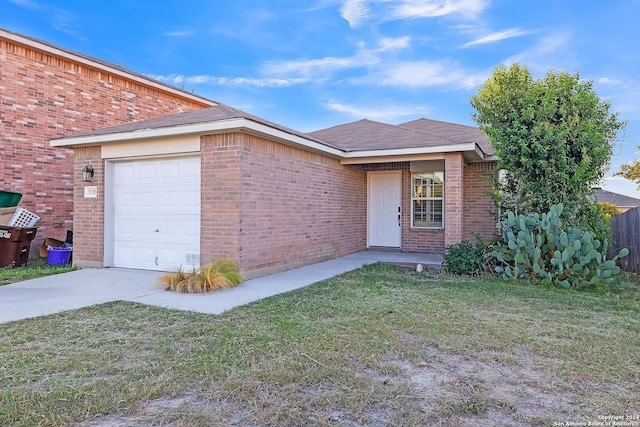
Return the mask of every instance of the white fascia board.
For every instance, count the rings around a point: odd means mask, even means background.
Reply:
[[[251,120],[243,119],[245,123],[244,130],[252,131],[257,134],[264,135],[280,140],[290,145],[293,145],[317,152],[337,158],[343,158],[346,153],[342,150],[299,136],[291,134]]]
[[[293,145],[341,159],[344,155],[343,151],[299,136],[288,133],[254,121],[242,118],[233,119],[179,126],[168,127],[153,129],[143,129],[129,132],[61,138],[51,140],[50,145],[56,147],[64,147],[71,148],[81,146],[100,145],[121,142],[126,142],[138,140],[145,140],[177,136],[191,135],[195,134],[202,135],[236,131],[242,131],[263,136],[281,141],[286,144]]]
[[[207,105],[212,106],[216,105],[216,103],[205,98],[194,95],[184,91],[157,83],[152,78],[146,79],[126,72],[91,60],[53,47],[15,34],[0,31],[2,37],[24,45],[30,46],[55,56],[62,57],[71,61],[114,74],[139,83],[146,86],[150,86],[164,92],[168,92],[180,97],[189,99],[196,102]]]
[[[110,143],[150,139],[195,134],[203,134],[212,133],[218,131],[226,131],[240,128],[238,124],[242,119],[233,119],[229,120],[159,128],[153,129],[143,129],[132,131],[117,133],[71,137],[66,137],[58,139],[52,139],[49,144],[55,147],[57,146],[71,148],[78,146],[100,145]]]
[[[368,150],[348,152],[344,153],[344,158],[348,160],[355,160],[363,158],[380,157],[389,157],[408,156],[426,154],[433,154],[451,152],[467,152],[471,151],[477,154],[480,159],[484,159],[484,154],[475,143],[466,143],[462,144],[458,144],[442,146],[395,149]]]

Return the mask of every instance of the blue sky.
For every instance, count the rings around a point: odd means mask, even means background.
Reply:
[[[583,79],[593,81],[595,90],[629,124],[617,147],[609,175],[617,170],[620,164],[640,157],[637,153],[640,142],[640,5],[640,0],[549,0],[527,1],[485,0],[227,0],[153,1],[131,0],[90,1],[0,0],[0,27],[34,37],[111,62],[301,131],[310,131],[365,118],[396,124],[421,117],[472,125],[470,99],[498,64],[525,64],[536,77],[542,77],[550,69],[579,73]],[[603,184],[603,188],[640,198],[635,184],[614,177]]]

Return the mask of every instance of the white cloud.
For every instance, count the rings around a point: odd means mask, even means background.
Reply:
[[[318,59],[311,59],[287,61],[271,61],[266,63],[263,68],[263,73],[273,76],[293,75],[298,77],[324,79],[334,72],[363,67],[373,67],[384,61],[378,54],[389,51],[403,49],[409,47],[410,37],[405,36],[397,38],[382,38],[378,47],[371,49],[367,49],[363,47],[365,44],[361,42],[357,51],[354,55],[345,57],[326,57]]]
[[[514,63],[528,64],[532,72],[536,72],[540,74],[544,74],[551,68],[564,68],[571,69],[575,68],[574,64],[567,63],[574,58],[573,52],[569,47],[569,43],[571,39],[570,33],[564,32],[554,32],[542,38],[533,48],[507,58],[503,63],[508,66]]]
[[[447,86],[456,89],[470,89],[477,86],[487,79],[488,73],[477,74],[461,69],[446,61],[440,62],[416,61],[418,62],[406,62],[396,63],[378,71],[369,76],[362,78],[350,79],[349,81],[353,83],[361,83],[376,84],[384,86],[421,87]]]
[[[191,36],[195,33],[194,32],[190,30],[175,30],[177,31],[173,31],[165,32],[164,35],[168,37],[187,37]]]
[[[620,85],[618,84],[624,83],[620,80],[607,77],[602,77],[597,80],[598,83],[603,84]]]
[[[488,5],[488,0],[400,0],[398,5],[392,8],[392,16],[398,19],[438,17],[453,14],[460,14],[470,18],[476,18],[485,10]],[[392,3],[398,3],[397,0]]]
[[[348,22],[351,28],[356,28],[366,21],[375,18],[379,20],[396,20],[422,18],[431,18],[449,15],[459,15],[469,19],[477,19],[488,6],[490,0],[342,0],[340,11],[341,16]]]
[[[231,87],[286,87],[306,83],[307,79],[270,78],[250,78],[238,77],[232,78],[207,75],[183,76],[185,75],[171,74],[166,76],[149,74],[148,77],[155,79],[162,82],[178,86],[182,86],[186,83],[192,85],[211,85]]]
[[[359,26],[365,20],[369,19],[370,15],[370,9],[368,5],[366,0],[345,0],[340,9],[341,16],[349,23],[350,27],[354,28]]]
[[[9,2],[13,3],[21,7],[23,7],[33,9],[41,9],[40,5],[35,2],[33,2],[29,0],[9,0]]]
[[[425,106],[407,105],[377,105],[373,107],[368,106],[364,107],[355,106],[336,102],[329,102],[326,107],[331,110],[358,118],[367,118],[372,120],[387,121],[392,121],[398,118],[428,114],[428,110]]]
[[[369,54],[357,54],[350,57],[327,57],[319,59],[288,61],[284,61],[280,62],[272,61],[266,64],[263,69],[266,74],[275,75],[282,75],[291,74],[304,76],[319,75],[323,75],[333,71],[359,67],[361,66],[372,65],[380,61],[379,59]]]
[[[403,37],[395,38],[382,38],[380,42],[380,46],[373,51],[377,52],[381,52],[389,50],[402,49],[409,47],[409,43],[411,39],[408,35]]]
[[[462,47],[465,48],[478,45],[492,43],[511,38],[518,37],[530,34],[530,32],[519,29],[511,29],[503,31],[497,32],[489,34],[470,42],[463,45]]]

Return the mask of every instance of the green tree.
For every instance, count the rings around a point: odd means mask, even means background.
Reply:
[[[564,216],[574,226],[602,234],[604,223],[600,210],[594,198],[594,188],[604,176],[609,167],[614,144],[627,123],[618,120],[618,113],[610,113],[610,103],[600,100],[592,87],[592,81],[581,81],[579,73],[572,74],[550,70],[543,79],[535,79],[525,66],[514,64],[509,67],[499,66],[471,99],[471,104],[475,109],[474,120],[487,135],[499,159],[499,167],[507,173],[501,181],[497,199],[501,207],[521,213],[547,212],[551,206],[561,203],[565,206]]]
[[[615,175],[624,177],[624,178],[634,182],[638,185],[638,189],[640,189],[640,161],[634,160],[631,164],[624,164],[620,166],[620,171],[614,174]]]

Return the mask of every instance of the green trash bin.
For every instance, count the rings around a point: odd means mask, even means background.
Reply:
[[[0,190],[0,208],[7,207],[12,207],[17,206],[20,201],[22,197],[22,194],[4,190]]]

